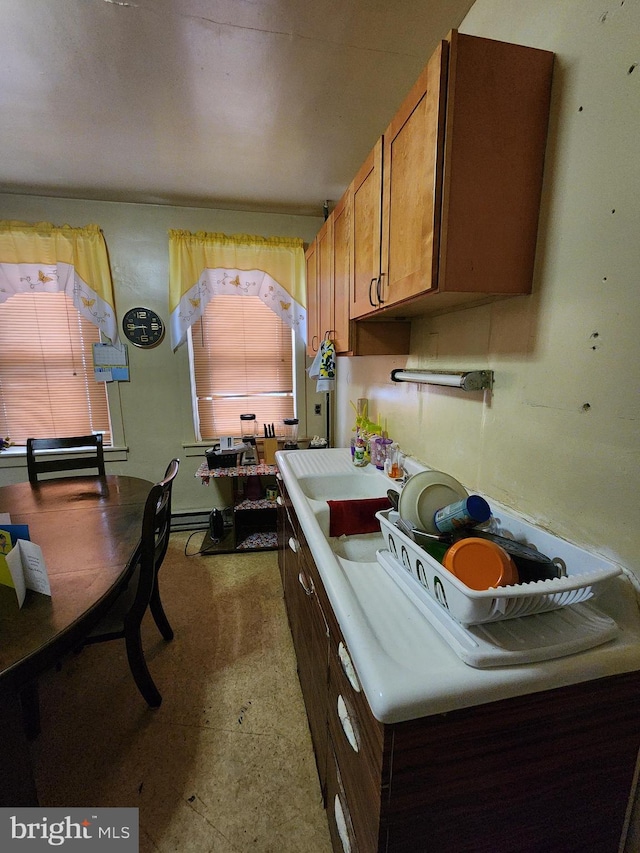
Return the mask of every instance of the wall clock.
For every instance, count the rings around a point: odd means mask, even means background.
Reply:
[[[136,346],[144,348],[150,348],[156,346],[162,341],[165,331],[164,323],[157,313],[150,309],[142,307],[137,307],[129,310],[125,313],[122,323],[123,330],[128,340]]]

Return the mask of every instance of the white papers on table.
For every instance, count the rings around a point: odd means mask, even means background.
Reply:
[[[14,583],[19,606],[23,605],[27,588],[51,596],[50,584],[41,549],[36,543],[26,540],[18,539],[14,548],[6,556],[6,561]]]
[[[23,606],[27,588],[51,596],[50,584],[42,552],[38,545],[30,541],[28,525],[12,524],[9,513],[1,513],[0,518],[0,584],[14,587],[20,608]]]

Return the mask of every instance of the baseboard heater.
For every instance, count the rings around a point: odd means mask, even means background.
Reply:
[[[209,521],[210,511],[195,512],[172,513],[171,524],[172,532],[199,530],[207,529],[209,526]]]

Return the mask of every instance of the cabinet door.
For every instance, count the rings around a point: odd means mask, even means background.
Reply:
[[[379,302],[377,288],[380,277],[380,237],[382,194],[382,140],[380,139],[357,174],[352,185],[352,269],[351,273],[352,291],[350,317],[354,319],[370,314],[376,310]]]
[[[330,747],[328,758],[327,787],[326,807],[327,811],[327,817],[333,850],[337,853],[362,853],[357,840],[335,754]]]
[[[284,489],[283,484],[279,481],[279,494],[277,500],[277,530],[278,552],[278,563],[281,580],[284,589],[285,577],[287,573],[287,564],[290,559],[290,550],[288,546],[288,540],[291,535],[287,517],[287,512],[285,507],[286,493]]]
[[[308,559],[309,550],[292,507],[286,496],[286,490],[281,487],[280,522],[280,563],[285,601],[297,662],[298,674],[312,739],[321,789],[325,797],[328,736],[327,705],[329,647],[328,628],[322,605],[317,593],[318,577]]]
[[[294,637],[298,662],[298,672],[313,744],[319,778],[324,798],[326,792],[326,773],[328,738],[327,701],[328,677],[328,661],[329,651],[326,620],[317,594],[313,571],[306,561],[302,551],[298,565],[299,570],[297,578],[296,604],[297,616],[295,621],[298,640]]]
[[[384,134],[382,232],[382,275],[381,302],[385,305],[394,304],[436,287],[437,282],[440,216],[442,187],[442,168],[448,43],[443,41],[438,47]]]
[[[333,211],[333,258],[335,313],[335,339],[337,353],[356,355],[392,355],[409,353],[410,325],[402,322],[373,322],[357,323],[351,319],[351,294],[355,291],[354,285],[356,267],[352,242],[354,238],[353,211],[354,184],[352,184]],[[358,247],[358,262],[361,275],[361,284],[367,283],[364,295],[369,302],[369,287],[371,297],[377,305],[378,296],[379,276],[370,272],[379,269],[379,213],[379,184],[377,191],[378,205],[369,206],[366,201],[367,195],[372,193],[375,183],[375,157],[373,157],[374,173],[366,166],[367,177],[360,187],[358,197],[359,211],[361,218],[357,231]],[[378,221],[378,225],[372,222],[367,211],[373,211]],[[369,304],[367,308],[368,313],[375,309]],[[380,168],[376,171],[379,178]]]
[[[306,270],[307,312],[307,355],[313,358],[318,351],[321,343],[320,322],[317,283],[317,245],[315,240],[309,246],[305,254]]]
[[[333,338],[337,353],[346,353],[352,349],[350,339],[350,301],[351,219],[351,194],[349,188],[332,212],[333,226],[333,278],[334,300],[334,324],[335,328]]]
[[[335,333],[334,308],[333,252],[333,215],[330,215],[316,236],[317,254],[317,289],[320,343],[327,336],[332,338]]]
[[[466,292],[505,294],[529,293],[532,285],[548,120],[554,54],[547,51],[460,34],[453,30],[450,36],[443,200],[438,289],[451,302],[457,294]]]

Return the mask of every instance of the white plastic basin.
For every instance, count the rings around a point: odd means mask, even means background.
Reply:
[[[360,470],[354,467],[353,473],[312,474],[299,477],[298,484],[302,492],[308,499],[321,501],[381,497],[385,495],[390,485],[390,481],[376,469],[370,467]]]
[[[358,534],[345,537],[328,537],[327,540],[332,551],[338,556],[352,562],[363,563],[370,563],[376,561],[376,552],[385,547],[385,540],[382,533],[371,533],[369,534]]]

